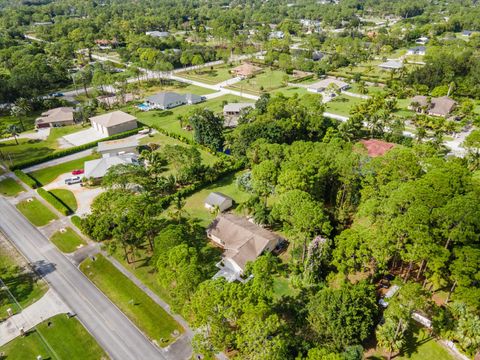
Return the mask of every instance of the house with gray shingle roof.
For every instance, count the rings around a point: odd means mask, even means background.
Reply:
[[[227,210],[233,206],[233,199],[228,196],[218,192],[211,192],[208,196],[205,201],[205,208],[209,209],[211,211],[215,210],[215,208],[217,208],[222,212],[226,210]]]

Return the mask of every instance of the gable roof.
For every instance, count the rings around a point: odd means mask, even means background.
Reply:
[[[232,259],[243,271],[248,261],[254,261],[266,249],[268,245],[274,243],[275,245],[281,240],[280,236],[261,227],[249,221],[243,217],[238,217],[232,214],[222,214],[214,220],[207,230],[207,235],[217,237],[223,242],[223,246],[225,250],[223,256]]]
[[[169,32],[163,31],[159,31],[156,30],[152,31],[147,31],[146,34],[147,35],[155,37],[168,37],[170,35]]]
[[[129,114],[122,111],[115,111],[113,112],[89,118],[91,119],[89,120],[105,127],[110,127],[129,122],[137,119],[137,118]]]
[[[403,67],[403,63],[395,60],[390,60],[388,61],[387,61],[378,65],[379,67],[387,69],[399,69]]]
[[[158,93],[148,97],[147,100],[148,101],[159,105],[166,106],[172,103],[181,102],[187,101],[185,95],[183,95],[173,92],[161,92],[159,93]]]
[[[59,107],[47,111],[42,113],[42,116],[36,119],[36,123],[53,123],[58,122],[73,121],[73,117],[74,109],[73,107]]]
[[[431,114],[443,116],[447,116],[453,109],[457,102],[453,100],[446,96],[442,96],[444,97],[431,98],[431,105],[427,112]],[[428,105],[428,96],[416,95],[418,96],[413,97],[411,103],[417,103],[423,107]]]
[[[213,206],[220,206],[224,201],[231,200],[233,203],[233,199],[226,195],[219,192],[211,192],[208,196],[205,201],[206,204]]]
[[[417,47],[410,48],[409,51],[417,53],[418,52],[424,52],[426,51],[426,47],[424,46],[415,46]]]
[[[184,96],[187,102],[198,102],[202,101],[202,97],[198,95],[189,93],[188,93],[184,95]]]
[[[97,147],[97,151],[99,152],[116,150],[120,150],[126,148],[136,147],[140,144],[139,143],[138,139],[137,139],[133,137],[130,138],[99,142]]]
[[[116,165],[127,164],[139,164],[136,155],[126,154],[127,155],[122,155],[103,158],[94,160],[86,161],[84,164],[84,176],[87,178],[102,178],[107,172],[109,168]]]
[[[320,89],[325,89],[331,84],[337,85],[340,90],[349,86],[349,84],[343,81],[337,79],[331,78],[326,78],[308,86],[308,88],[317,90]]]
[[[229,103],[225,105],[223,109],[224,112],[240,112],[242,109],[252,107],[250,108],[254,108],[255,107],[255,103]]]
[[[262,68],[249,63],[244,63],[231,70],[234,72],[238,75],[241,76],[250,76],[262,70]]]

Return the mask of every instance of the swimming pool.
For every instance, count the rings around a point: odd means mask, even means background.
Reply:
[[[147,103],[142,103],[138,105],[137,104],[137,108],[138,108],[143,111],[147,111],[151,109],[151,106]]]

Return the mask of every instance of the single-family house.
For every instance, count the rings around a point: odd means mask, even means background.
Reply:
[[[283,31],[273,31],[269,34],[269,38],[272,39],[282,39],[286,36],[285,35]]]
[[[407,55],[421,55],[421,56],[425,55],[426,51],[426,47],[424,46],[417,46],[409,49],[408,48]]]
[[[248,63],[244,63],[232,69],[232,71],[231,71],[235,76],[243,78],[248,78],[253,76],[259,73],[263,70],[261,67]]]
[[[329,88],[337,88],[341,91],[348,89],[350,86],[349,84],[343,81],[333,78],[326,78],[308,86],[307,90],[310,92],[316,93],[320,93],[324,91]]]
[[[137,149],[139,145],[139,140],[133,137],[128,138],[108,141],[99,142],[97,146],[97,152],[101,154],[103,158],[104,157],[110,157],[125,154],[136,154],[138,153]]]
[[[151,96],[146,99],[146,103],[153,108],[164,110],[187,104],[196,104],[204,101],[204,97],[193,94],[180,94],[173,92],[161,92]]]
[[[403,68],[403,64],[401,61],[393,60],[389,60],[385,62],[378,65],[381,68],[387,70],[398,70],[402,68]]]
[[[382,156],[391,149],[395,146],[395,144],[376,139],[364,139],[359,142],[366,148],[367,152],[370,157],[375,157]]]
[[[312,59],[313,61],[317,61],[321,60],[324,56],[324,54],[320,51],[313,51],[312,54]]]
[[[453,100],[446,96],[441,97],[431,98],[424,96],[419,95],[414,97],[413,97],[409,107],[410,109],[420,113],[426,112],[428,115],[435,116],[446,117],[452,112],[455,107],[457,103]]]
[[[415,40],[415,43],[421,45],[425,45],[429,42],[429,38],[424,36],[421,37]]]
[[[73,125],[75,123],[74,118],[74,107],[59,107],[47,111],[42,113],[40,117],[35,120],[35,124],[36,128],[57,127],[69,125]]]
[[[107,39],[97,39],[94,41],[98,48],[105,50],[106,49],[112,49],[110,48],[115,47],[118,45],[118,41],[115,39],[111,40]]]
[[[253,108],[255,107],[255,103],[230,103],[225,105],[223,109],[223,113],[225,121],[224,126],[227,127],[234,127],[238,125],[238,119],[242,111],[243,110],[249,108]]]
[[[190,105],[197,104],[205,100],[205,97],[194,94],[188,93],[184,95],[186,96],[185,97],[186,103]]]
[[[212,212],[217,208],[218,208],[220,212],[223,212],[227,210],[233,206],[233,199],[226,195],[219,192],[211,192],[208,196],[205,201],[205,208],[206,208]]]
[[[282,238],[276,234],[261,227],[251,222],[245,218],[226,213],[218,216],[207,229],[207,235],[213,242],[224,250],[221,261],[216,266],[221,270],[213,277],[224,277],[229,281],[242,280],[242,275],[248,262],[256,260],[256,258],[266,251],[272,251],[282,242]]]
[[[103,157],[99,159],[87,161],[84,164],[84,176],[88,179],[98,180],[102,179],[110,168],[117,165],[140,165],[138,158],[136,154],[123,154],[119,155],[107,157]]]
[[[468,30],[463,30],[462,32],[462,36],[469,37],[475,32]]]
[[[154,30],[156,31],[147,31],[145,34],[148,36],[150,36],[158,38],[166,38],[170,35],[169,32],[165,31],[158,31]]]
[[[98,132],[106,136],[111,136],[123,132],[127,131],[132,130],[138,127],[137,122],[137,118],[129,114],[122,111],[115,111],[90,118],[91,126]]]

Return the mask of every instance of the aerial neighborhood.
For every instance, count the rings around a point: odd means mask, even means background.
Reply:
[[[480,5],[475,1],[400,1],[324,0],[216,2],[192,1],[0,0],[0,359],[23,359],[298,360],[480,360]]]

